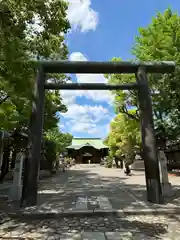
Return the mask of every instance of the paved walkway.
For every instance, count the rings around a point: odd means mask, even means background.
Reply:
[[[180,239],[180,215],[162,215],[145,214],[145,211],[152,207],[148,205],[144,198],[144,187],[142,181],[138,182],[138,178],[145,178],[136,174],[128,178],[124,176],[122,170],[116,169],[108,169],[95,165],[79,165],[65,173],[59,174],[52,178],[41,181],[37,207],[24,210],[30,213],[29,218],[14,218],[10,221],[0,226],[0,239],[70,239],[102,240],[141,239]],[[40,220],[36,217],[32,218],[33,214],[38,212],[47,213],[67,213],[80,212],[93,213],[104,212],[104,215],[75,216],[57,217],[53,215],[48,218],[44,216]],[[114,209],[127,214],[111,215],[106,216],[105,212],[112,212]],[[157,208],[172,208],[176,205],[171,202]],[[134,210],[134,214],[127,213]]]
[[[131,192],[137,198],[142,200],[147,206],[151,206],[151,208],[155,208],[159,207],[163,208],[166,207],[170,208],[175,207],[180,207],[180,176],[176,177],[177,176],[170,176],[169,174],[169,182],[171,183],[173,191],[173,196],[171,197],[166,197],[165,200],[165,205],[160,205],[157,206],[146,201],[146,184],[145,180],[144,171],[133,171],[132,174],[132,176],[130,177],[123,176],[123,174],[121,171],[120,175],[120,179],[123,184],[127,190]],[[118,172],[120,170],[114,170]]]
[[[144,208],[144,204],[127,191],[123,185],[121,178],[120,179],[118,175],[120,171],[115,169],[109,169],[102,167],[98,165],[80,165],[59,176],[57,176],[51,180],[46,180],[42,181],[39,193],[38,206],[39,210],[55,212],[70,211],[97,211],[104,210],[108,211],[115,209],[123,210],[134,209],[136,210]]]
[[[133,171],[132,176],[125,176],[123,170],[119,169],[110,169],[97,165],[78,165],[64,174],[57,176],[50,180],[48,179],[42,181],[39,193],[38,205],[36,211],[50,212],[75,211],[99,211],[103,210],[110,211],[114,210],[133,211],[133,210],[137,212],[146,209],[163,209],[170,210],[180,208],[180,185],[178,185],[178,180],[174,177],[170,177],[170,181],[173,186],[174,196],[166,198],[165,204],[161,205],[149,203],[146,199],[146,188],[144,172]]]

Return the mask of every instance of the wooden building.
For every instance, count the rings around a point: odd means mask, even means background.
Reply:
[[[76,163],[88,163],[90,159],[91,161],[91,163],[100,163],[101,159],[102,158],[108,155],[108,148],[105,144],[104,146],[102,139],[98,138],[74,138],[71,145],[67,147],[68,155],[70,157],[75,159],[76,161]]]

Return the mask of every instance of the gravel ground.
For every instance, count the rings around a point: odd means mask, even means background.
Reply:
[[[0,233],[1,239],[65,239],[67,239],[62,237],[69,234],[69,239],[80,239],[79,235],[83,236],[82,232],[87,232],[96,234],[98,232],[105,234],[108,232],[115,232],[119,234],[119,237],[113,239],[168,239],[180,239],[180,228],[179,219],[171,217],[163,216],[141,216],[127,216],[123,218],[114,217],[86,218],[69,218],[41,220],[27,221],[26,222],[18,220],[19,221],[10,221],[1,225],[0,229]],[[74,238],[72,237],[70,238],[70,235],[74,235]],[[97,239],[99,240],[99,238],[94,238],[94,240]]]
[[[180,240],[180,216],[167,216],[144,215],[140,212],[139,215],[126,215],[122,217],[73,217],[50,219],[39,220],[31,218],[27,220],[19,219],[10,220],[4,223],[0,223],[0,239],[45,239],[49,240],[54,239],[61,239],[101,240],[142,239],[160,239],[167,240],[169,239]],[[62,209],[69,209],[73,207],[77,207],[77,198],[84,196],[88,198],[86,209],[92,209],[93,207],[100,208],[100,203],[97,205],[97,197],[104,196],[109,202],[109,207],[113,209],[127,210],[132,209],[138,212],[143,209],[149,207],[144,198],[144,188],[141,184],[142,177],[133,176],[127,181],[118,169],[106,169],[102,167],[94,166],[76,166],[76,168],[64,174],[60,174],[50,179],[44,179],[41,183],[38,200],[38,204],[35,210],[53,210],[60,213]],[[168,208],[172,207],[172,202],[170,204],[155,206],[157,208]],[[5,205],[1,204],[1,209],[5,209]],[[4,214],[2,219],[5,219]],[[127,190],[125,192],[125,186]]]

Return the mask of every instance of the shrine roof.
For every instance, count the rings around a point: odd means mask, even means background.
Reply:
[[[71,149],[75,149],[77,150],[83,147],[88,147],[86,146],[94,147],[96,149],[101,149],[108,148],[107,146],[103,144],[103,140],[100,138],[73,138],[72,143],[71,145],[66,148]]]

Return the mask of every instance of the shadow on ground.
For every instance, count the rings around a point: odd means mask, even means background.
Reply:
[[[117,231],[122,232],[131,232],[135,236],[144,236],[145,238],[150,237],[147,239],[161,239],[161,236],[167,233],[167,224],[157,223],[159,222],[153,223],[148,223],[136,220],[132,220],[117,218],[99,218],[83,218],[79,219],[75,218],[69,218],[56,220],[52,219],[41,221],[34,219],[34,221],[24,221],[20,219],[13,220],[10,225],[7,224],[0,228],[3,229],[3,233],[16,232],[16,233],[21,231],[25,233],[29,233],[29,238],[31,235],[31,233],[35,233],[42,234],[48,239],[53,236],[60,235],[66,232],[78,232],[85,231],[90,232],[94,231],[107,232],[113,232]],[[35,239],[42,239],[40,238],[32,238]],[[137,239],[142,239],[141,237]]]
[[[114,176],[104,177],[100,178],[98,174],[85,169],[80,170],[72,169],[53,177],[52,179],[48,178],[41,181],[38,197],[38,206],[34,208],[35,211],[38,208],[44,211],[53,211],[60,212],[64,209],[72,209],[75,205],[77,196],[86,196],[90,198],[97,198],[102,195],[108,198],[114,210],[115,209],[134,209],[139,216],[125,216],[121,218],[114,216],[93,218],[94,217],[82,218],[74,218],[48,219],[40,220],[34,219],[29,220],[17,217],[13,219],[10,225],[6,224],[3,228],[3,231],[17,231],[25,228],[27,232],[35,231],[36,232],[46,234],[46,238],[54,235],[69,231],[99,231],[103,232],[112,231],[120,231],[123,229],[139,234],[141,233],[151,237],[154,239],[163,234],[167,233],[167,224],[171,221],[180,221],[172,216],[167,216],[165,221],[161,223],[157,216],[155,219],[154,216],[143,216],[140,211],[144,205],[148,204],[146,201],[146,190],[145,186],[136,184],[126,184],[122,181],[126,178]],[[180,196],[180,189],[178,185],[178,189],[175,189],[176,196]],[[136,196],[143,204],[138,201],[132,196]],[[166,206],[164,205],[158,206],[152,205],[157,208]],[[174,198],[167,200],[171,202],[174,201]]]
[[[127,177],[119,176],[120,177],[114,176],[104,177],[104,176],[100,178],[98,174],[84,168],[85,169],[80,170],[76,169],[71,169],[64,173],[61,173],[51,178],[41,180],[40,184],[40,188],[38,196],[38,203],[37,207],[31,208],[29,209],[36,212],[37,208],[41,211],[52,211],[61,212],[65,209],[70,209],[74,208],[76,204],[77,196],[82,197],[86,196],[92,201],[93,201],[100,196],[104,196],[108,198],[114,210],[115,209],[129,209],[137,211],[146,205],[156,209],[165,207],[168,208],[168,203],[172,203],[180,206],[180,185],[173,186],[174,195],[165,199],[167,201],[162,205],[152,204],[147,201],[146,190],[146,186],[141,184],[129,184],[122,181],[127,179]],[[0,210],[4,210],[5,206],[5,203],[0,204]],[[87,206],[91,209],[98,206]],[[143,175],[145,174],[140,172],[138,175]],[[131,177],[129,178],[133,177],[133,173]]]
[[[54,178],[50,181],[41,181],[40,190],[38,196],[38,203],[41,204],[48,201],[55,200],[59,200],[59,198],[64,199],[70,199],[75,200],[77,195],[80,196],[91,196],[93,195],[98,196],[102,194],[108,194],[107,198],[108,197],[112,197],[112,192],[115,192],[115,194],[121,193],[120,188],[125,184],[121,182],[124,178],[111,177],[107,177],[99,178],[98,174],[89,171],[82,169],[84,170],[70,170],[59,177],[58,178]],[[122,194],[119,199],[116,194],[116,196],[120,201],[123,197]]]
[[[180,186],[178,185],[173,186],[173,196],[165,198],[165,204],[161,205],[152,204],[147,201],[146,189],[146,185],[134,184],[129,184],[122,182],[127,178],[120,176],[121,177],[114,176],[116,177],[101,177],[101,180],[98,174],[84,169],[82,170],[70,170],[62,175],[58,178],[54,178],[50,181],[47,182],[46,180],[42,181],[38,197],[38,204],[45,207],[49,203],[48,207],[52,207],[60,210],[64,208],[65,209],[72,209],[75,205],[77,196],[81,197],[86,196],[90,198],[97,197],[102,195],[108,198],[114,209],[133,209],[138,211],[138,209],[142,208],[142,204],[138,203],[135,198],[139,199],[145,205],[157,208],[158,207],[163,207],[169,203],[180,205],[179,199],[180,197]],[[135,197],[134,198],[129,195],[129,193]],[[140,175],[144,175],[144,173],[139,173]]]
[[[39,193],[38,203],[45,209],[45,204],[48,208],[52,207],[57,210],[67,209],[71,209],[75,207],[77,197],[87,197],[92,201],[100,196],[104,196],[108,198],[114,210],[115,209],[123,209],[127,208],[134,209],[143,208],[134,198],[130,197],[128,193],[120,189],[123,184],[119,181],[123,180],[116,177],[104,177],[100,179],[98,174],[89,171],[82,169],[84,170],[70,170],[62,176],[63,180],[54,179],[51,183],[45,183],[41,185],[41,190]],[[50,188],[50,191],[46,190]],[[92,206],[89,207],[92,208]]]

